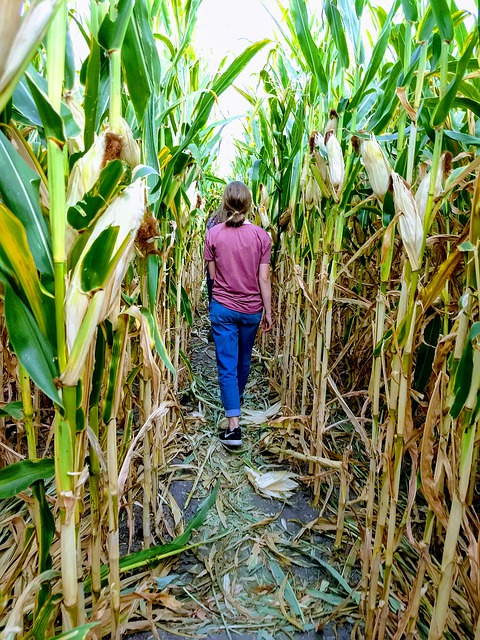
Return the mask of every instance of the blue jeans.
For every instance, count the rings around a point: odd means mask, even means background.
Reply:
[[[252,314],[242,313],[228,309],[212,298],[210,305],[210,317],[216,352],[219,384],[223,406],[227,417],[240,416],[240,398],[243,393],[250,372],[251,356],[257,332],[263,312]]]

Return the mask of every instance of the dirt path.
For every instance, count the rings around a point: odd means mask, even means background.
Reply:
[[[165,587],[165,608],[156,608],[150,614],[160,640],[184,638],[207,638],[213,640],[301,640],[350,638],[351,624],[344,628],[328,621],[329,614],[350,595],[349,609],[353,612],[357,608],[358,598],[348,585],[357,576],[342,572],[347,558],[332,558],[332,536],[325,518],[310,503],[310,492],[297,477],[298,484],[289,499],[270,498],[255,492],[247,476],[248,469],[261,474],[271,471],[296,471],[277,464],[261,447],[261,438],[268,430],[265,415],[274,403],[274,398],[269,398],[266,378],[261,360],[254,355],[252,373],[245,394],[244,414],[248,419],[243,425],[244,444],[241,453],[229,453],[217,440],[218,423],[223,417],[217,384],[214,346],[207,341],[208,319],[204,308],[193,331],[191,360],[194,382],[183,398],[185,406],[185,453],[174,461],[168,482],[169,508],[165,508],[165,518],[175,521],[180,511],[187,523],[200,503],[219,482],[218,495],[203,525],[193,535],[192,542],[198,545],[158,569],[158,587]],[[126,636],[136,640],[154,640],[152,632]],[[321,622],[322,631],[315,631]]]

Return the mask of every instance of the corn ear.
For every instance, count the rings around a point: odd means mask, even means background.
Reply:
[[[284,471],[272,471],[262,474],[251,468],[246,467],[246,475],[257,493],[271,498],[282,499],[287,499],[292,496],[292,491],[296,489],[299,485],[293,479],[297,475]]]
[[[371,185],[373,192],[379,199],[383,199],[389,187],[390,178],[392,171],[390,166],[381,148],[374,135],[367,140],[362,140],[360,144],[360,151],[363,163]]]
[[[420,217],[423,220],[425,216],[431,177],[431,173],[427,173],[420,182],[415,195],[415,199]],[[434,191],[433,196],[437,197],[441,194],[444,178],[448,175],[451,162],[451,152],[445,152],[442,156],[435,180]]]
[[[418,271],[420,267],[420,258],[423,240],[423,226],[421,218],[418,212],[415,200],[409,187],[402,177],[393,171],[391,177],[392,182],[394,205],[399,221],[400,234],[413,271]]]
[[[142,180],[137,180],[110,204],[97,222],[75,266],[67,290],[65,305],[67,343],[69,354],[69,360],[66,368],[61,377],[62,382],[68,386],[74,385],[80,378],[87,353],[94,338],[97,325],[108,317],[119,304],[122,281],[133,256],[135,236],[144,215],[145,205],[145,188]],[[108,277],[102,289],[92,292],[81,290],[81,276],[85,258],[93,243],[104,230],[113,226],[119,226],[119,231],[111,257],[107,255],[106,260],[112,260]],[[84,320],[89,321],[86,326]]]
[[[335,200],[338,201],[343,189],[345,174],[345,167],[342,149],[340,144],[336,136],[333,131],[325,136],[325,144],[328,160],[328,178]]]

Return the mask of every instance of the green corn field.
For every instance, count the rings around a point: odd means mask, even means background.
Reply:
[[[298,631],[305,619],[347,622],[353,639],[480,639],[480,499],[479,495],[480,407],[480,82],[479,11],[462,0],[394,0],[387,10],[368,0],[279,0],[275,36],[247,45],[238,56],[226,55],[215,70],[195,51],[194,38],[201,0],[0,0],[0,330],[0,640],[123,637],[139,619],[150,619],[161,597],[162,561],[182,553],[227,489],[213,477],[207,497],[188,524],[169,528],[170,539],[158,542],[164,507],[158,496],[173,471],[181,438],[194,438],[181,400],[187,389],[199,405],[204,395],[190,363],[193,326],[205,304],[203,249],[205,225],[230,177],[248,183],[254,198],[253,220],[272,235],[273,332],[260,337],[257,351],[273,403],[279,402],[280,418],[263,420],[262,448],[271,459],[300,470],[330,535],[333,553],[359,573],[355,585],[334,573],[349,592],[340,602],[324,595],[320,614],[279,583],[293,613],[284,619]],[[229,175],[218,176],[216,160],[225,124],[216,103],[261,51],[266,61],[249,88],[237,86],[239,97],[248,107]],[[121,514],[141,510],[142,551],[123,553]],[[74,48],[80,37],[84,55]]]

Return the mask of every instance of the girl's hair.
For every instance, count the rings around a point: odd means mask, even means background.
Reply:
[[[242,181],[231,181],[226,187],[224,193],[221,207],[223,216],[226,226],[233,227],[238,227],[242,225],[245,220],[247,214],[250,210],[252,205],[252,196],[248,187]]]

